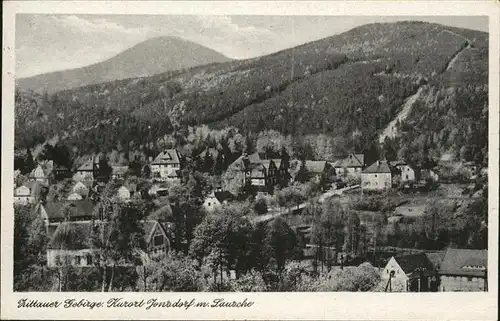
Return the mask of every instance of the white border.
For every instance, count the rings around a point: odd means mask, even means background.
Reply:
[[[123,2],[73,1],[16,1],[3,3],[3,66],[2,89],[2,173],[1,232],[2,249],[1,256],[1,319],[37,319],[41,318],[52,319],[218,319],[314,319],[447,320],[497,320],[498,248],[498,138],[499,38],[499,4],[492,1],[463,1],[363,2],[359,1],[329,2],[256,2],[231,2],[227,1],[211,2],[173,2],[127,1]],[[490,111],[489,128],[489,289],[489,293],[434,293],[430,294],[344,293],[255,293],[251,294],[231,293],[224,294],[210,293],[48,293],[12,293],[12,243],[13,231],[12,202],[14,122],[13,121],[15,56],[14,26],[16,13],[127,14],[145,14],[282,15],[346,15],[385,16],[476,15],[489,16],[490,43],[489,66]],[[200,309],[160,309],[146,311],[140,308],[130,309],[16,309],[19,298],[62,300],[68,298],[107,299],[114,296],[130,300],[156,297],[163,300],[196,299],[209,301],[220,296],[227,300],[240,300],[244,298],[255,302],[252,308]]]

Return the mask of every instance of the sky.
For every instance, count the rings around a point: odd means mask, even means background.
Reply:
[[[407,20],[416,20],[440,23],[446,25],[488,31],[488,17],[446,16],[421,17],[345,16],[228,16],[148,15],[79,15],[17,14],[16,19],[16,77],[20,78],[53,71],[82,67],[105,60],[142,41],[159,36],[177,36],[203,45],[234,59],[245,59],[268,54],[298,45],[344,32],[360,25],[377,22],[389,22]]]

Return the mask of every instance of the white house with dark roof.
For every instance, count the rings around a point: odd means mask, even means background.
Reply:
[[[364,154],[349,153],[348,157],[337,161],[332,163],[332,165],[335,169],[335,172],[337,176],[351,175],[359,177],[363,169],[364,165]]]
[[[19,204],[24,205],[28,204],[33,203],[35,199],[33,195],[32,196],[32,191],[28,186],[24,185],[17,187],[14,191],[14,195],[13,200],[14,204]]]
[[[76,169],[76,171],[73,177],[74,181],[93,181],[95,177],[94,178],[95,173],[98,168],[99,164],[99,158],[97,157],[90,157],[86,162]]]
[[[164,181],[175,181],[179,180],[178,172],[181,168],[180,155],[176,149],[166,149],[157,156],[151,163],[151,171],[153,178]]]
[[[440,266],[439,273],[441,282],[440,287],[440,291],[447,292],[454,292],[458,291],[463,292],[487,291],[487,266],[488,254],[487,250],[457,249],[448,249],[445,254]]]
[[[438,292],[438,283],[439,283],[437,271],[434,265],[425,253],[421,253],[417,254],[394,257],[391,257],[381,273],[381,279],[386,292]]]
[[[390,162],[391,166],[397,169],[397,175],[400,175],[400,178],[401,182],[414,182],[416,179],[416,172],[414,168],[409,165],[406,161],[402,160],[398,160],[396,161]]]
[[[371,190],[378,191],[387,189],[391,188],[392,184],[392,173],[389,166],[386,161],[377,161],[371,165],[364,170],[361,174],[361,188],[365,190]]]
[[[13,204],[22,204],[27,205],[25,204],[33,203],[39,200],[42,194],[43,190],[47,188],[46,186],[39,181],[29,181],[14,190]]]

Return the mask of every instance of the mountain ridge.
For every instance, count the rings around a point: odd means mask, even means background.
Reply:
[[[103,149],[112,149],[119,142],[123,145],[128,140],[139,146],[187,126],[207,124],[217,128],[235,127],[246,133],[274,129],[288,135],[313,139],[319,135],[327,135],[339,155],[350,149],[362,150],[368,147],[401,110],[405,100],[420,88],[424,90],[397,131],[406,145],[419,144],[415,149],[431,150],[438,154],[451,149],[458,155],[472,154],[462,148],[468,136],[484,135],[467,129],[483,120],[487,97],[482,94],[488,88],[488,33],[427,23],[399,22],[395,23],[364,25],[346,32],[258,58],[195,67],[182,71],[164,73],[145,78],[137,78],[98,84],[60,92],[35,108],[48,117],[46,121],[28,118],[29,127],[44,137],[65,136],[69,144],[81,146],[86,136],[104,137]],[[437,121],[427,114],[429,110],[440,113],[441,121]],[[51,129],[52,118],[59,116],[58,130]],[[103,121],[115,124],[115,131],[98,124]],[[431,127],[440,134],[432,135],[420,129]]]

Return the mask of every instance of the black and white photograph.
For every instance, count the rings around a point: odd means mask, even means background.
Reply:
[[[22,292],[488,292],[488,189],[489,39],[488,16],[368,16],[28,14],[15,15],[15,115],[13,203],[13,291]]]

